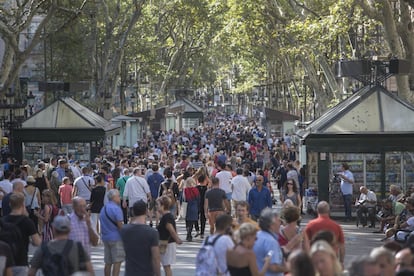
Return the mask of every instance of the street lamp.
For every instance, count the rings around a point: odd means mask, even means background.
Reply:
[[[2,135],[8,137],[8,153],[14,155],[13,133],[14,129],[20,128],[26,116],[26,112],[27,102],[24,100],[20,99],[20,101],[16,101],[14,92],[10,88],[6,94],[5,93],[6,98],[4,98],[0,103],[0,126],[2,130]],[[7,130],[7,135],[5,134]]]
[[[29,91],[29,94],[27,96],[27,102],[29,109],[29,116],[32,116],[34,112],[33,109],[34,108],[35,96],[34,96],[32,91]]]
[[[131,93],[130,97],[131,107],[132,114],[134,114],[135,106],[135,101],[136,97],[134,93]]]

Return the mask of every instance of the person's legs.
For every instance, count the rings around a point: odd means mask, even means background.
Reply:
[[[212,212],[208,212],[210,229],[210,234],[214,234],[215,230],[215,224],[217,216],[223,213],[222,211],[210,211]]]
[[[121,200],[121,205],[120,205],[122,209],[123,217],[124,224],[128,224],[128,208],[124,208],[122,207],[123,205],[124,200]],[[128,207],[128,202],[126,202],[126,203]]]
[[[200,213],[200,219],[201,229],[200,234],[201,238],[204,238],[204,234],[206,225],[206,218],[205,213],[203,208]]]
[[[165,276],[172,276],[172,272],[171,267],[170,265],[165,265],[167,266],[163,266],[165,274]]]
[[[120,274],[121,262],[116,262],[118,263],[114,263],[113,266],[112,272],[112,276],[119,276]]]
[[[186,221],[187,225],[188,225],[187,228],[187,239],[185,240],[189,241],[192,241],[192,232],[194,221]]]
[[[368,217],[370,222],[370,226],[368,227],[373,228],[375,227],[376,215],[376,208],[374,207],[370,207],[372,208],[368,208]]]
[[[345,210],[345,218],[348,219],[352,219],[352,205],[351,207],[352,201],[352,195],[343,195],[344,206]]]
[[[111,276],[111,269],[112,265],[110,264],[105,264],[104,269],[104,275],[107,276]]]

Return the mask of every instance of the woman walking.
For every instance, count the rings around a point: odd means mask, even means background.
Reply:
[[[55,205],[56,207],[57,202],[53,191],[49,189],[47,189],[43,191],[42,196],[42,201],[44,205],[44,206],[39,213],[39,211],[35,211],[36,216],[38,217],[42,224],[42,241],[45,242],[49,241],[53,239],[53,234],[52,229],[51,222],[53,218],[53,210]]]
[[[92,226],[94,229],[98,234],[100,233],[99,220],[99,216],[100,212],[104,205],[104,202],[106,190],[104,176],[103,174],[98,174],[95,178],[95,187],[91,190],[90,204],[91,220]]]
[[[280,197],[282,203],[286,201],[288,199],[289,199],[294,203],[295,207],[296,205],[299,209],[302,204],[302,200],[301,199],[300,194],[297,188],[297,185],[293,179],[290,179],[286,181],[284,187],[283,192]]]
[[[176,224],[173,216],[170,211],[171,200],[168,196],[164,195],[157,199],[157,205],[161,218],[157,229],[159,233],[160,246],[161,262],[163,266],[166,276],[172,276],[171,265],[175,264],[176,260],[176,244],[182,244],[182,242],[178,235],[176,231]]]
[[[200,197],[198,189],[196,188],[196,184],[195,180],[191,177],[190,177],[185,180],[185,187],[183,191],[184,199],[185,202],[187,202],[186,222],[187,236],[186,240],[190,242],[192,241],[192,230],[195,225],[198,221],[199,208],[200,202]]]
[[[266,257],[263,268],[260,272],[257,265],[255,253],[252,249],[254,245],[256,238],[257,227],[250,223],[243,223],[240,227],[236,232],[236,237],[239,241],[239,242],[234,249],[227,251],[227,260],[228,270],[231,276],[260,276],[265,274],[269,266],[270,256]]]
[[[29,217],[34,223],[37,229],[38,229],[38,218],[35,214],[35,210],[39,210],[40,208],[41,202],[41,198],[39,189],[35,186],[36,181],[34,177],[32,176],[28,176],[26,180],[27,184],[23,191],[25,198],[25,205],[29,215]]]

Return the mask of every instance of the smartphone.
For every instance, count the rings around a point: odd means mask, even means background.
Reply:
[[[268,251],[268,252],[266,256],[271,258],[273,255],[274,251],[272,250]]]

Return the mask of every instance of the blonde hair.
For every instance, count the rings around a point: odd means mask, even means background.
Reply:
[[[191,187],[195,187],[196,185],[196,183],[193,177],[188,177],[185,181],[184,186],[187,188]]]
[[[257,227],[251,223],[242,223],[240,227],[235,233],[235,240],[239,242],[243,240],[247,237],[253,235],[255,235],[257,232]]]
[[[332,247],[329,243],[323,240],[319,240],[315,242],[311,245],[310,252],[311,257],[318,252],[323,252],[328,253],[333,260],[334,264],[334,275],[341,275],[342,271],[342,267],[333,248]]]

